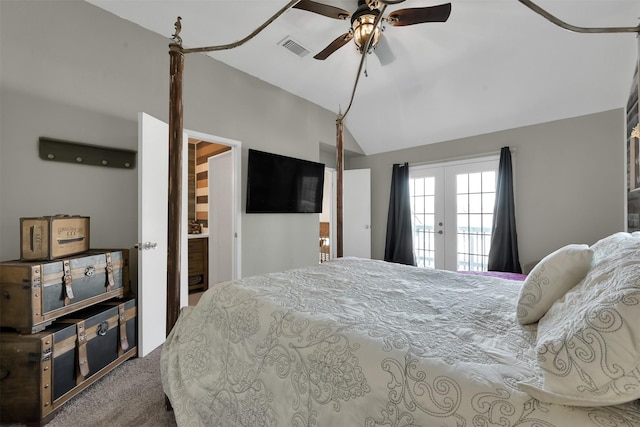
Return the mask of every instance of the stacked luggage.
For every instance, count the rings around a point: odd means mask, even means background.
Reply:
[[[47,217],[21,219],[21,260],[0,262],[0,420],[4,422],[18,422],[34,425],[46,425],[64,403],[116,367],[137,354],[136,300],[129,294],[129,249],[89,249],[89,218],[78,216],[51,216]]]

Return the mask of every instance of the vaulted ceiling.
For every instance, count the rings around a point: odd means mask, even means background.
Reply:
[[[454,139],[624,107],[628,98],[634,69],[638,59],[638,39],[635,33],[609,34],[581,34],[562,29],[532,11],[517,0],[451,0],[452,11],[447,23],[429,23],[400,27],[385,25],[384,43],[367,58],[352,107],[344,123],[366,154],[371,154]],[[347,109],[361,57],[352,41],[323,61],[312,58],[337,37],[349,30],[349,21],[334,19],[299,9],[290,9],[249,42],[235,49],[210,53],[213,58],[337,113]],[[176,17],[181,15],[183,46],[187,48],[226,44],[242,39],[262,24],[286,4],[285,0],[86,0],[91,3],[170,39]],[[537,4],[565,22],[581,27],[635,27],[640,16],[640,0],[536,0]],[[407,0],[389,7],[386,11],[442,4],[433,0]],[[322,2],[354,12],[358,0],[327,0]],[[310,52],[301,56],[282,46],[287,39]],[[378,54],[389,60],[389,50],[394,60],[383,66]]]

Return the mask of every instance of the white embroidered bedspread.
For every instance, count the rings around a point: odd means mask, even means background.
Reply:
[[[162,374],[164,390],[171,401],[179,426],[368,426],[443,426],[628,427],[640,425],[640,407],[637,403],[597,408],[580,408],[541,403],[519,390],[516,382],[530,378],[537,369],[534,357],[536,326],[521,326],[516,320],[516,302],[522,282],[418,268],[370,260],[343,258],[312,267],[254,277],[218,285],[204,294],[196,307],[184,309],[162,349]]]

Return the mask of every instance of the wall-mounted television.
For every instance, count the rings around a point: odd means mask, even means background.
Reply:
[[[248,149],[248,168],[246,206],[246,213],[321,213],[322,205],[324,178],[324,164],[251,149]]]

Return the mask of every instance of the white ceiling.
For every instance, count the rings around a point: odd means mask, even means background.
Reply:
[[[368,76],[361,76],[354,103],[344,123],[367,155],[443,141],[618,108],[625,107],[638,54],[637,34],[584,34],[569,32],[554,25],[515,0],[452,0],[452,13],[447,23],[428,23],[403,27],[387,26],[383,34],[396,60],[382,67],[376,55],[369,55],[366,66]],[[211,53],[211,57],[337,113],[347,109],[360,59],[352,41],[322,62],[312,57],[347,29],[350,23],[292,8],[245,45],[232,50]],[[170,39],[176,17],[181,15],[183,46],[187,48],[226,44],[244,38],[286,4],[288,0],[87,0],[93,4]],[[640,14],[640,0],[533,0],[540,6],[569,24],[588,27],[637,27]],[[301,58],[277,44],[289,36],[312,53]],[[440,4],[437,0],[407,0],[401,4],[388,7],[387,11]],[[354,12],[358,0],[327,0],[322,2]]]

